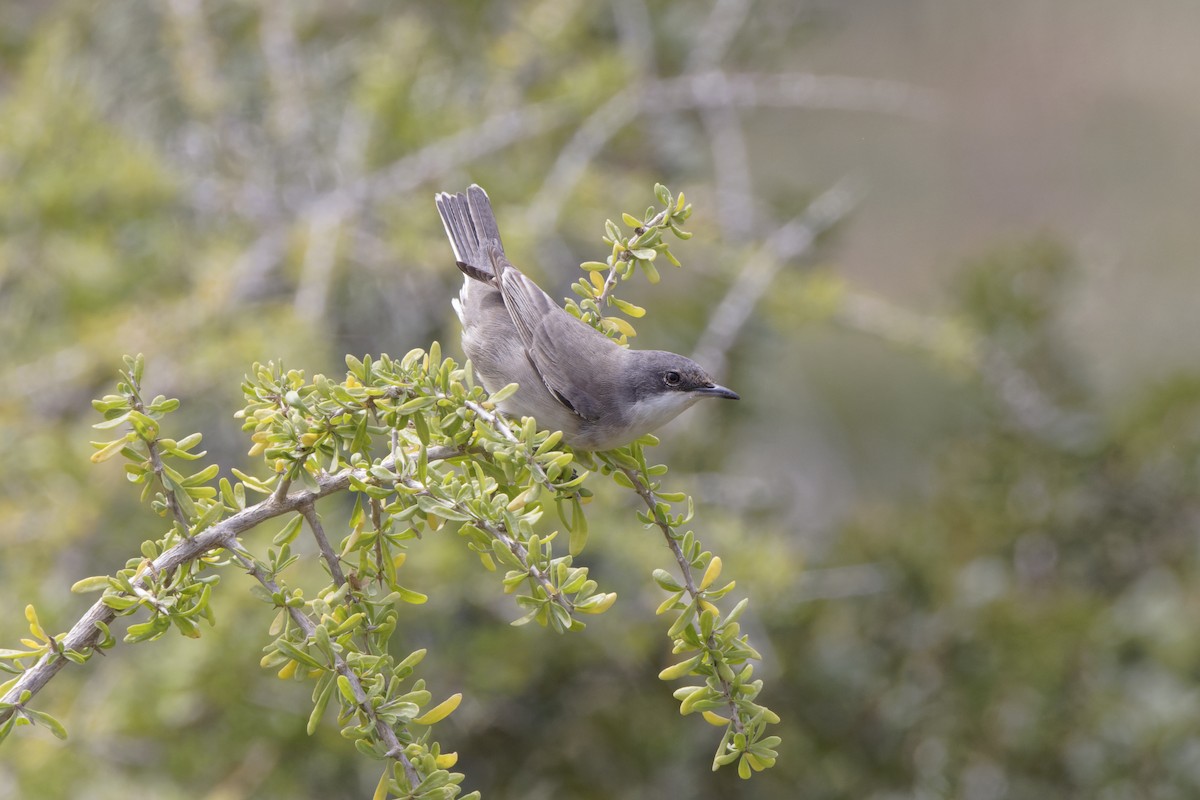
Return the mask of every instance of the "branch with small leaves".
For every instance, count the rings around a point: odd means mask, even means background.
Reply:
[[[313,733],[336,698],[341,731],[362,753],[388,762],[374,796],[435,800],[458,798],[463,775],[449,771],[458,758],[431,739],[432,726],[458,707],[460,693],[434,705],[424,680],[414,676],[425,650],[395,659],[398,607],[428,600],[398,579],[413,543],[425,533],[454,528],[488,571],[506,568],[500,584],[524,613],[512,625],[534,621],[559,631],[580,630],[583,615],[604,613],[616,600],[575,563],[589,536],[582,502],[592,494],[583,483],[597,465],[643,497],[653,512],[642,520],[663,530],[684,576],[678,595],[663,607],[682,612],[670,632],[679,653],[695,649],[698,654],[664,672],[664,678],[687,673],[712,678],[684,703],[714,720],[718,699],[730,715],[719,764],[741,757],[740,769],[769,767],[771,738],[759,734],[774,715],[752,702],[760,686],[741,663],[757,655],[735,628],[743,602],[722,620],[713,603],[734,586],[712,589],[721,562],[676,528],[687,520],[671,516],[666,503],[676,500],[650,480],[666,468],[647,466],[640,444],[602,454],[575,453],[563,446],[561,433],[538,430],[534,419],[508,420],[495,410],[514,384],[490,396],[475,381],[471,366],[443,358],[436,343],[398,358],[349,358],[343,380],[257,363],[242,386],[247,404],[237,415],[250,439],[250,455],[263,458],[271,473],[262,478],[233,469],[215,485],[217,464],[191,472],[178,465],[201,458],[199,433],[175,441],[162,434],[164,420],[180,403],[163,397],[143,399],[144,359],[128,357],[115,393],[95,402],[101,431],[128,429],[115,439],[94,443],[97,464],[121,456],[130,482],[142,485],[142,500],[171,523],[161,538],[143,543],[140,554],[115,574],[84,578],[73,589],[103,595],[67,634],[48,634],[32,606],[25,612],[31,633],[22,650],[0,650],[0,669],[16,676],[0,687],[0,740],[18,725],[37,724],[65,737],[63,725],[28,703],[68,662],[81,663],[117,643],[108,626],[119,616],[146,615],[127,627],[126,643],[153,641],[174,628],[189,638],[200,638],[203,621],[214,624],[209,601],[225,567],[241,568],[257,581],[250,591],[276,610],[262,664],[283,679],[314,682],[308,730]],[[643,311],[612,296],[614,287],[638,269],[656,281],[653,262],[660,254],[677,264],[661,237],[669,229],[679,237],[691,207],[659,186],[660,211],[649,210],[641,221],[626,215],[632,234],[609,222],[606,239],[612,246],[606,281],[581,282],[583,302],[569,308],[620,342],[634,334],[627,322],[600,313],[610,305],[635,318]],[[290,546],[307,526],[331,580],[316,592],[292,584],[289,570],[298,560]],[[320,499],[345,491],[355,497],[347,531],[339,542],[330,537],[317,511]],[[264,521],[291,515],[258,556],[240,538]],[[552,502],[568,535],[568,553],[555,555],[557,531],[545,532],[540,524]]]
[[[715,603],[736,586],[732,581],[719,588],[712,588],[722,570],[722,558],[702,549],[693,532],[679,530],[693,519],[694,503],[686,494],[663,492],[655,478],[667,472],[666,465],[648,465],[643,446],[657,444],[657,438],[648,434],[629,446],[578,458],[578,462],[594,469],[593,460],[623,488],[634,490],[647,506],[647,512],[638,512],[639,520],[648,527],[657,527],[662,533],[680,571],[682,582],[663,569],[653,571],[654,581],[670,594],[657,613],[680,612],[668,631],[676,654],[687,653],[689,657],[663,670],[659,676],[665,681],[691,676],[704,678],[704,685],[685,687],[674,692],[684,715],[699,711],[709,723],[727,728],[713,761],[713,769],[738,761],[738,774],[744,779],[775,764],[780,737],[765,735],[766,726],[780,721],[772,710],[754,701],[762,689],[762,680],[753,680],[753,660],[762,660],[736,622],[749,603],[745,598],[723,617]],[[622,345],[635,334],[628,322],[618,317],[602,317],[602,305],[613,305],[632,317],[641,317],[645,310],[611,296],[613,290],[639,267],[653,284],[660,278],[653,262],[661,252],[674,265],[679,265],[662,238],[667,229],[683,240],[692,236],[678,226],[692,213],[681,192],[677,199],[661,184],[654,187],[662,210],[648,209],[642,221],[627,213],[622,219],[633,231],[625,236],[614,222],[607,221],[605,241],[613,246],[607,262],[587,262],[580,266],[590,276],[571,287],[583,300],[577,305],[568,300],[566,309]],[[686,502],[686,514],[673,514],[670,504]],[[606,279],[597,277],[607,268]]]
[[[613,306],[631,318],[643,318],[645,309],[614,296],[613,292],[619,283],[630,279],[639,268],[650,283],[656,284],[662,279],[654,263],[660,255],[677,268],[681,264],[671,252],[664,236],[668,231],[681,240],[691,239],[692,234],[681,227],[693,211],[682,192],[676,199],[664,185],[656,184],[655,189],[656,197],[663,208],[648,207],[641,220],[629,213],[622,214],[622,221],[632,230],[625,234],[613,220],[606,220],[603,241],[612,247],[606,262],[592,261],[580,264],[587,277],[572,284],[572,291],[582,299],[578,302],[568,299],[565,305],[567,311],[621,344],[636,336],[634,327],[622,317],[605,316],[603,308]]]
[[[674,680],[691,676],[704,679],[704,683],[675,690],[674,696],[681,701],[680,712],[685,715],[699,711],[708,723],[726,728],[713,762],[713,770],[737,760],[739,776],[746,778],[775,764],[779,736],[764,736],[767,725],[780,722],[777,714],[755,701],[762,689],[762,680],[753,680],[753,661],[762,658],[740,631],[738,621],[749,601],[743,598],[725,616],[715,603],[736,588],[733,580],[720,587],[713,586],[722,573],[723,559],[703,549],[692,530],[680,530],[694,518],[694,502],[689,495],[662,491],[656,477],[666,474],[666,465],[649,465],[642,445],[657,443],[650,435],[626,448],[599,454],[603,472],[610,473],[617,484],[636,492],[648,508],[637,516],[646,527],[660,529],[679,569],[680,579],[663,569],[654,569],[653,580],[670,596],[658,607],[657,614],[678,613],[668,631],[676,654],[687,654],[686,658],[660,671],[661,680]],[[671,503],[686,503],[686,513],[674,513]]]

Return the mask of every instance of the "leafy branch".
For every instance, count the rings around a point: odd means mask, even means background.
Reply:
[[[0,650],[0,668],[14,676],[0,687],[0,741],[19,725],[37,725],[66,737],[62,724],[29,702],[68,662],[81,664],[117,643],[110,627],[117,617],[140,615],[123,636],[127,644],[154,641],[173,629],[193,639],[214,622],[210,601],[226,567],[242,569],[254,579],[253,594],[276,610],[261,665],[285,680],[313,681],[310,734],[335,702],[340,730],[364,754],[387,762],[375,796],[453,800],[465,776],[450,771],[458,758],[431,738],[434,725],[457,708],[461,693],[437,702],[416,671],[426,652],[419,649],[395,658],[399,604],[424,604],[428,596],[401,580],[412,544],[426,533],[454,529],[488,572],[503,571],[500,582],[522,613],[512,624],[535,622],[562,632],[584,628],[583,616],[605,612],[616,602],[574,561],[585,549],[589,529],[582,505],[592,492],[583,484],[597,466],[643,498],[651,512],[642,521],[663,531],[682,573],[682,584],[656,570],[654,579],[673,593],[661,611],[680,612],[669,633],[686,660],[662,672],[665,679],[697,674],[707,683],[689,690],[682,707],[728,727],[716,764],[740,758],[739,773],[773,764],[775,737],[762,737],[762,727],[778,718],[753,701],[761,688],[746,661],[757,656],[735,625],[745,600],[722,619],[714,603],[734,587],[713,588],[721,563],[679,528],[692,514],[673,516],[668,504],[684,497],[663,492],[654,480],[666,467],[647,465],[641,443],[597,455],[566,450],[559,432],[539,431],[534,419],[506,420],[495,408],[514,385],[489,396],[475,381],[471,366],[442,357],[438,343],[399,358],[349,358],[343,380],[256,363],[242,386],[246,404],[237,414],[250,441],[249,455],[263,459],[270,473],[261,478],[231,468],[233,478],[219,477],[219,465],[187,466],[203,458],[200,433],[169,439],[163,426],[179,400],[144,396],[144,359],[128,357],[114,393],[93,402],[104,418],[95,427],[116,437],[95,443],[94,463],[121,458],[126,475],[168,527],[114,574],[81,579],[72,590],[102,595],[67,633],[49,634],[31,605],[25,612],[31,635],[20,649]],[[639,317],[642,310],[614,297],[612,289],[639,268],[652,279],[658,254],[674,260],[661,236],[687,218],[691,208],[659,186],[663,210],[651,211],[626,234],[609,222],[609,279],[582,283],[584,298],[574,311],[622,342],[634,332],[626,321],[601,314],[605,306]],[[307,527],[331,581],[314,592],[292,583],[293,542]],[[354,497],[348,528],[340,541],[330,540],[317,510],[318,501],[346,491]],[[287,518],[263,553],[248,548],[240,538],[264,521]],[[565,555],[554,552],[558,531],[545,532],[541,523],[552,504],[569,538]]]
[[[779,723],[779,715],[755,701],[762,689],[762,680],[753,680],[753,660],[762,660],[736,622],[749,603],[743,598],[724,618],[715,602],[735,588],[735,582],[712,588],[722,571],[722,559],[703,549],[692,530],[680,530],[694,518],[693,499],[685,494],[662,492],[657,477],[667,473],[667,465],[648,465],[643,446],[657,444],[657,438],[648,434],[627,447],[595,454],[603,472],[611,474],[618,485],[636,492],[648,508],[637,515],[646,527],[660,529],[679,569],[680,580],[662,568],[653,571],[653,580],[670,595],[656,613],[679,612],[668,631],[676,654],[689,654],[685,659],[661,671],[660,679],[703,678],[703,685],[684,687],[674,693],[684,715],[699,711],[709,723],[726,728],[713,762],[713,769],[738,761],[738,774],[744,778],[775,765],[779,736],[765,736],[766,725]],[[613,248],[606,262],[587,262],[580,266],[590,276],[571,287],[583,300],[577,305],[568,300],[566,309],[623,345],[637,333],[624,318],[602,316],[602,307],[610,304],[633,318],[644,316],[644,309],[616,298],[612,293],[620,281],[628,280],[639,267],[651,283],[657,283],[660,277],[653,263],[659,255],[680,266],[663,237],[667,231],[684,240],[692,236],[680,227],[693,210],[681,193],[675,197],[660,183],[654,188],[662,209],[648,208],[641,221],[627,212],[621,219],[633,231],[623,236],[619,226],[607,220],[605,240]],[[670,503],[686,503],[686,513],[674,514]],[[598,277],[607,268],[606,278]],[[592,464],[589,457],[580,463]]]
[[[779,736],[764,736],[766,725],[780,722],[778,715],[755,700],[762,690],[762,680],[753,680],[753,661],[762,657],[749,643],[748,636],[740,633],[739,619],[749,602],[743,598],[724,617],[716,603],[736,587],[735,580],[715,588],[724,566],[721,558],[702,548],[693,531],[681,529],[694,518],[694,501],[684,493],[662,491],[657,477],[667,473],[667,466],[648,464],[643,445],[658,443],[654,436],[646,436],[626,448],[599,454],[603,472],[609,473],[618,485],[635,491],[648,508],[637,515],[646,528],[659,528],[679,570],[679,578],[660,568],[653,571],[653,579],[669,596],[657,609],[658,615],[678,612],[667,633],[674,643],[673,652],[688,657],[660,671],[662,681],[699,676],[705,683],[676,689],[674,696],[681,701],[680,714],[699,712],[708,723],[726,728],[713,763],[713,770],[738,760],[738,774],[744,778],[774,765]],[[685,503],[686,512],[674,513],[672,503]]]
[[[614,306],[629,317],[642,318],[646,309],[615,297],[613,292],[619,283],[630,279],[639,268],[650,283],[657,284],[661,278],[654,261],[661,255],[677,268],[681,264],[671,252],[664,236],[668,231],[681,239],[689,239],[693,235],[680,227],[693,211],[682,192],[676,199],[663,184],[655,184],[655,195],[663,208],[648,207],[641,221],[630,213],[623,213],[622,220],[633,232],[623,235],[619,225],[606,219],[603,241],[612,247],[606,262],[590,261],[579,265],[587,276],[571,285],[572,291],[583,299],[578,302],[568,299],[564,305],[567,311],[623,345],[637,334],[633,327],[625,318],[604,315],[604,307]]]

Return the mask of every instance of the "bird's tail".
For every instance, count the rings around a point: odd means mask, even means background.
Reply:
[[[487,194],[480,186],[472,184],[465,193],[438,193],[434,199],[452,247],[457,265],[467,276],[495,286],[494,257],[504,253],[496,220]]]

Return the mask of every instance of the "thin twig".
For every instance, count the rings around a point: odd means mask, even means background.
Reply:
[[[524,569],[544,590],[553,601],[558,603],[570,614],[574,614],[574,604],[556,589],[548,574],[531,562],[529,550],[501,525],[495,525],[480,517],[467,506],[455,503],[454,509],[471,517],[471,523],[504,545],[518,560]],[[426,486],[410,478],[404,478],[400,481],[410,489],[416,490],[416,495],[431,495]]]
[[[597,306],[602,307],[607,303],[610,293],[617,285],[617,274],[620,264],[614,264],[609,270],[600,294],[595,299]],[[657,214],[649,221],[640,226],[636,231],[648,230],[659,226],[672,213],[673,209],[665,208]],[[623,251],[622,256],[628,255],[630,251]]]
[[[314,504],[310,503],[300,507],[299,511],[306,521],[317,543],[319,549],[330,571],[331,576],[339,588],[346,583],[346,578],[340,564],[340,559],[331,546],[328,538],[325,533]]]
[[[463,404],[478,416],[482,418],[512,444],[518,444],[519,440],[508,425],[502,415],[489,411],[473,401],[467,400]],[[553,483],[540,465],[532,458],[528,458],[527,464],[534,475],[543,485],[552,490],[557,491],[557,487]]]
[[[501,526],[497,526],[478,520],[473,523],[489,534],[503,543],[522,564],[529,575],[540,585],[552,602],[559,604],[569,615],[573,615],[575,611],[574,603],[558,591],[547,574],[535,565],[529,562],[529,551],[522,543],[513,537]]]
[[[387,749],[386,755],[400,761],[411,790],[415,789],[421,780],[415,768],[404,752],[404,748],[393,728],[377,715],[372,706],[358,676],[336,650],[333,656],[333,667],[338,674],[346,677],[360,712],[371,721]],[[267,591],[274,595],[280,592],[280,588],[258,565],[255,561],[234,548],[229,548],[232,555]],[[287,610],[291,618],[304,634],[306,639],[312,639],[317,625],[299,608],[288,606]],[[313,508],[310,502],[298,509],[303,513],[305,508]]]
[[[273,496],[278,500],[284,499],[287,495],[290,489],[292,482],[291,478],[281,475],[274,491]]]
[[[185,537],[189,536],[190,522],[177,501],[173,490],[167,484],[164,465],[157,446],[157,439],[152,440],[144,440],[147,446],[148,457],[153,472],[164,497],[166,505],[171,515],[180,526],[181,534]],[[138,381],[131,375],[130,384],[133,394],[133,408],[144,415],[146,410],[141,399],[141,387]]]
[[[699,600],[701,592],[696,586],[691,569],[691,565],[678,542],[672,534],[672,527],[659,511],[659,499],[649,484],[638,470],[613,464],[625,474],[648,508],[656,525],[664,535],[667,545],[673,554],[680,568],[685,589],[694,603]],[[732,686],[714,669],[715,676],[721,687],[721,693],[725,699],[730,710],[730,718],[736,733],[746,733],[734,696]],[[721,648],[714,636],[710,634],[704,642],[710,651],[717,651]],[[693,621],[693,627],[699,630]]]

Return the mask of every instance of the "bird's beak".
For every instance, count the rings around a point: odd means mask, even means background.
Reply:
[[[722,398],[736,400],[740,399],[739,395],[733,391],[720,385],[712,384],[713,385],[698,387],[692,391],[696,394],[706,397]]]

